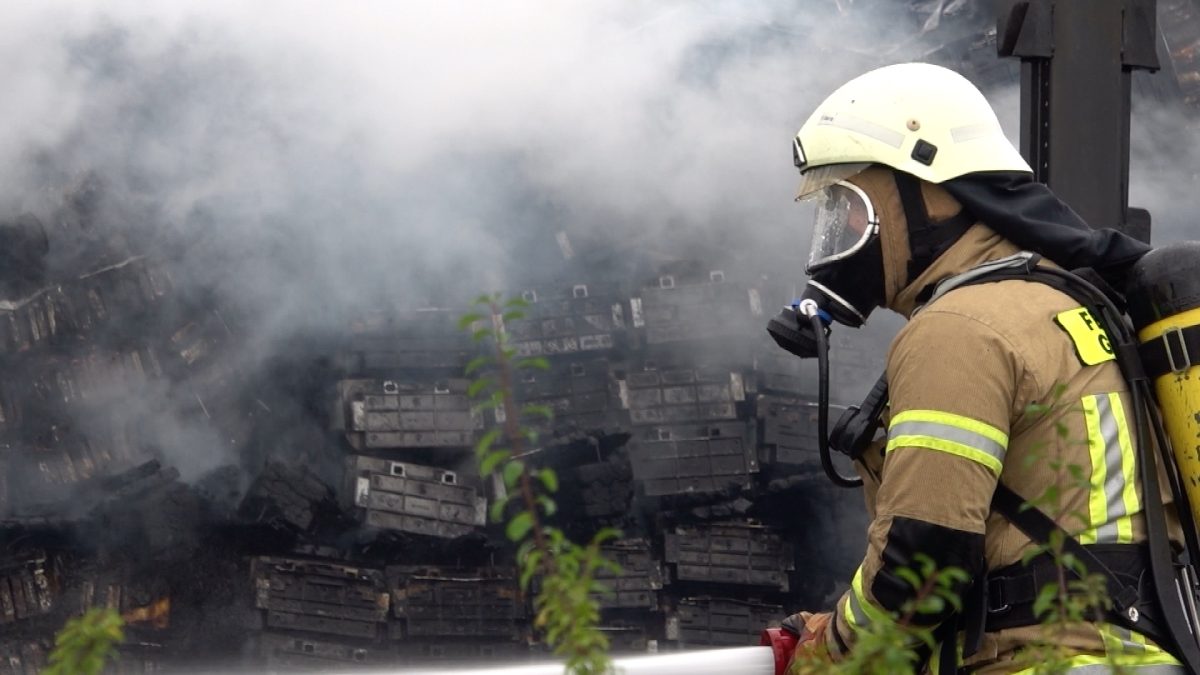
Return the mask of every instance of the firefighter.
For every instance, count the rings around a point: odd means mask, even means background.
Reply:
[[[1183,673],[1157,611],[1147,572],[1145,493],[1138,476],[1130,390],[1117,365],[1110,340],[1094,316],[1069,295],[1049,285],[1019,278],[980,284],[959,283],[986,262],[1020,260],[1036,265],[1092,269],[1094,281],[1116,288],[1149,247],[1114,230],[1092,230],[1044,185],[1033,181],[1031,169],[1007,139],[985,97],[962,76],[941,67],[915,63],[883,67],[848,82],[823,101],[794,138],[793,153],[801,178],[797,200],[816,207],[805,300],[824,321],[860,327],[875,307],[885,307],[909,319],[889,348],[886,371],[890,397],[885,439],[855,463],[864,482],[870,519],[866,555],[832,612],[793,615],[785,623],[807,640],[801,649],[844,660],[865,627],[899,613],[917,592],[905,577],[923,555],[940,569],[959,568],[971,579],[952,588],[972,606],[959,615],[949,606],[939,613],[913,615],[912,624],[933,629],[946,645],[962,644],[962,663],[977,673],[1023,672],[1036,666],[1020,653],[1045,635],[1032,606],[1041,587],[1057,578],[1054,560],[1043,553],[1024,566],[1021,559],[1036,543],[992,506],[999,484],[1033,503],[1136,591],[1134,631],[1108,614],[1074,625],[1056,639],[1070,656],[1068,673],[1108,672],[1104,664],[1115,663],[1134,673]],[[952,649],[925,655],[942,672],[952,671],[959,661]],[[1168,507],[1168,526],[1177,536],[1178,524]]]

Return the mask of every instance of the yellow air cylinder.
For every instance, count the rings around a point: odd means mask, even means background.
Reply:
[[[1185,488],[1192,513],[1200,523],[1200,354],[1188,349],[1189,334],[1183,330],[1200,326],[1200,242],[1184,242],[1160,247],[1143,256],[1132,271],[1128,293],[1129,311],[1141,345],[1154,345],[1155,358],[1146,357],[1149,351],[1143,346],[1143,362],[1154,381],[1156,397],[1172,447],[1180,478]]]

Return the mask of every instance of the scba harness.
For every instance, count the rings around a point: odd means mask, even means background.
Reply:
[[[1157,444],[1184,529],[1186,556],[1178,559],[1171,550],[1163,503],[1151,497],[1144,500],[1147,541],[1140,544],[1083,544],[1002,482],[998,483],[990,506],[1032,540],[1044,545],[1057,540],[1062,542],[1061,554],[1074,556],[1088,575],[1102,576],[1112,609],[1088,619],[1110,623],[1133,634],[1148,637],[1178,659],[1190,674],[1200,674],[1200,655],[1195,606],[1195,576],[1191,563],[1200,551],[1190,510],[1181,486],[1135,338],[1117,306],[1119,297],[1084,278],[1088,271],[1074,273],[1038,265],[1042,256],[1024,252],[979,266],[942,282],[928,291],[923,308],[959,287],[1010,280],[1030,281],[1049,285],[1079,302],[1080,307],[1057,314],[1055,321],[1070,337],[1081,363],[1088,366],[1116,360],[1133,399],[1136,463],[1144,495],[1159,495],[1158,462],[1150,446]],[[1044,554],[1023,565],[1019,563],[980,574],[964,599],[963,612],[945,623],[936,632],[942,646],[937,661],[939,673],[958,673],[957,635],[963,632],[962,658],[968,658],[979,650],[985,633],[1040,623],[1033,609],[1040,590],[1048,584],[1058,585],[1061,558]],[[847,411],[830,432],[830,446],[858,460],[878,428],[887,390],[886,378],[881,378],[862,406]]]

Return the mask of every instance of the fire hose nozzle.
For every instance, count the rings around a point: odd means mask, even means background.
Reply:
[[[766,646],[771,648],[775,664],[775,675],[785,675],[799,643],[798,637],[793,633],[782,628],[765,628],[760,635],[760,646]]]

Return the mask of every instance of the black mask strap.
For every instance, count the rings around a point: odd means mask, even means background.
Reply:
[[[892,171],[907,221],[911,259],[908,265],[908,283],[914,281],[932,262],[955,242],[974,224],[976,219],[964,209],[953,216],[935,223],[930,220],[921,189],[921,181],[912,175],[898,171]]]

